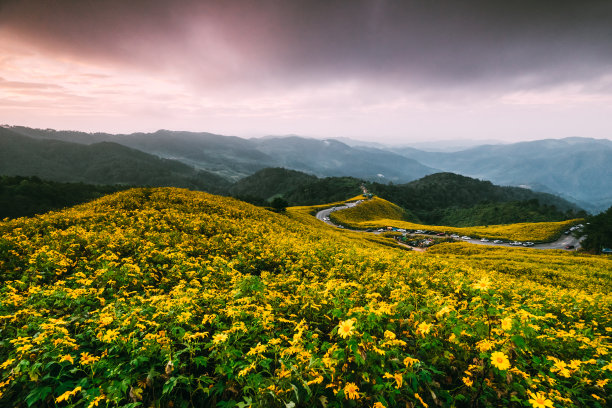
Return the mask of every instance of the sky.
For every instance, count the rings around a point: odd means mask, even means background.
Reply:
[[[0,0],[0,123],[44,128],[121,133],[154,131],[160,129],[200,131],[245,137],[293,134],[318,138],[341,137],[392,144],[438,140],[497,140],[506,142],[575,136],[612,139],[612,1],[566,0],[404,0],[335,1],[301,0],[167,0]]]

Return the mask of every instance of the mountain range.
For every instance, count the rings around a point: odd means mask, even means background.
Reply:
[[[471,177],[489,180],[499,185],[520,186],[535,190],[556,194],[569,200],[592,212],[599,212],[612,205],[612,141],[603,139],[575,138],[550,139],[504,145],[484,145],[457,152],[428,152],[412,148],[393,149],[398,153],[427,165],[443,170]]]
[[[162,130],[152,133],[115,134],[51,130],[13,126],[0,129],[1,157],[0,170],[1,174],[48,177],[42,167],[51,166],[55,175],[51,179],[59,181],[115,182],[143,184],[142,180],[125,180],[128,168],[136,165],[144,174],[146,166],[163,167],[162,173],[152,172],[154,180],[178,176],[182,184],[173,184],[187,187],[208,185],[207,191],[213,191],[212,185],[228,188],[230,184],[265,168],[280,167],[300,171],[319,177],[353,177],[372,182],[403,184],[437,172],[452,172],[506,186],[517,186],[558,195],[592,212],[600,212],[612,205],[612,141],[586,138],[552,139],[501,145],[484,145],[457,151],[428,151],[410,147],[396,147],[373,143],[365,144],[331,139],[323,140],[286,136],[247,139],[201,132],[182,132]],[[107,175],[104,180],[88,175],[88,165],[105,166]],[[77,171],[65,167],[67,162],[79,161],[78,157],[88,157]],[[27,137],[24,143],[15,142],[17,137]],[[35,149],[34,157],[23,149]],[[49,154],[57,154],[64,159],[51,158]],[[110,156],[121,157],[115,163]]]

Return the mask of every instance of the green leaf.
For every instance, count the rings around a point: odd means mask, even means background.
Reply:
[[[28,407],[30,407],[38,402],[43,400],[52,392],[52,388],[48,386],[44,386],[46,387],[35,388],[32,392],[31,391],[25,399],[26,403],[27,403]]]
[[[178,379],[175,377],[170,377],[163,386],[162,393],[163,395],[167,395],[168,394],[173,390],[177,383]]]

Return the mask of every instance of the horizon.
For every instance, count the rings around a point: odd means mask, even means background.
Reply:
[[[75,129],[57,129],[51,128],[33,127],[20,124],[6,124],[0,124],[0,127],[8,129],[20,127],[43,131],[62,132],[72,132],[83,133],[91,135],[100,134],[106,134],[116,136],[128,136],[134,134],[154,134],[160,132],[204,134],[212,134],[223,137],[236,137],[247,140],[251,139],[282,138],[290,138],[292,137],[322,141],[327,140],[334,140],[349,145],[357,145],[361,146],[370,145],[374,147],[377,145],[387,148],[391,148],[412,147],[423,150],[440,151],[453,150],[452,147],[462,147],[469,148],[486,145],[507,145],[517,143],[526,143],[550,140],[583,139],[586,140],[603,140],[612,141],[612,137],[608,138],[583,137],[581,136],[553,137],[537,139],[509,141],[498,139],[437,139],[393,142],[365,140],[348,137],[319,137],[296,134],[288,134],[280,135],[268,134],[260,136],[246,136],[231,134],[223,134],[206,131],[176,130],[161,128],[153,131],[147,132],[138,131],[126,133],[121,132],[117,133],[102,131],[91,131]],[[446,148],[438,148],[438,144],[447,144]]]
[[[4,122],[35,128],[68,129],[90,133],[147,133],[167,128],[248,138],[291,134],[318,139],[341,138],[392,145],[452,141],[472,142],[497,140],[504,143],[577,137],[612,140],[612,56],[609,52],[609,39],[612,35],[612,3],[605,1],[479,1],[438,5],[417,2],[363,1],[341,2],[298,1],[224,2],[186,0],[179,5],[166,0],[88,3],[71,0],[58,0],[52,4],[41,0],[8,0],[0,4],[0,111]]]

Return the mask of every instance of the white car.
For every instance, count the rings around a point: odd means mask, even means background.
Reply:
[[[461,239],[466,240],[471,240],[472,238],[468,236],[462,236]]]
[[[498,244],[503,243],[503,241],[498,239],[493,241],[494,244]]]
[[[485,238],[481,238],[480,241],[483,242],[489,242],[489,239]]]

